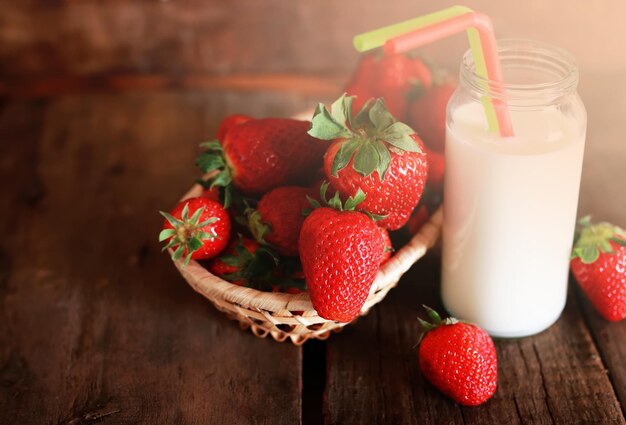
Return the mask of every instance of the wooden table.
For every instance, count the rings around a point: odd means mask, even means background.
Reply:
[[[155,241],[162,220],[156,211],[169,208],[198,174],[192,165],[198,143],[213,136],[219,119],[235,110],[256,115],[289,115],[309,106],[320,97],[303,92],[254,92],[236,95],[229,91],[161,90],[72,94],[36,100],[6,99],[0,107],[0,191],[3,195],[0,227],[0,423],[13,424],[157,424],[258,424],[447,423],[502,424],[506,423],[623,424],[626,395],[626,322],[612,324],[600,319],[573,285],[562,318],[546,332],[530,338],[497,341],[500,386],[492,400],[477,408],[461,407],[441,395],[419,374],[415,346],[419,333],[416,317],[422,303],[441,308],[438,287],[440,258],[436,250],[417,263],[388,297],[365,317],[325,342],[309,342],[303,347],[257,338],[227,319],[187,286]],[[613,152],[597,139],[613,133],[590,130],[580,209],[626,225],[626,207],[622,189],[626,174],[624,149],[612,142]],[[615,198],[604,202],[602,194]]]

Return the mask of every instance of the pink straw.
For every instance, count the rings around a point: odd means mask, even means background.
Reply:
[[[489,79],[499,83],[499,87],[503,87],[503,78],[499,60],[492,22],[490,18],[484,14],[472,11],[428,26],[387,40],[384,45],[384,51],[388,54],[402,53],[469,29],[474,28],[478,31],[484,59]],[[500,136],[505,137],[513,137],[513,130],[506,100],[497,97],[492,99],[499,126]]]

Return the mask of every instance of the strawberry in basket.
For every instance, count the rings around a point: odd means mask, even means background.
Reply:
[[[295,186],[284,186],[271,190],[262,196],[256,208],[247,210],[248,227],[257,241],[270,244],[282,255],[289,256],[298,256],[298,241],[300,230],[305,218],[302,211],[311,207],[307,197],[312,193],[310,188]]]
[[[419,201],[427,178],[428,166],[426,155],[422,152],[420,139],[410,127],[398,121],[389,113],[381,99],[367,103],[354,118],[351,113],[353,97],[342,95],[331,107],[330,112],[322,103],[318,106],[313,117],[309,134],[320,139],[333,141],[325,156],[324,164],[327,177],[333,187],[344,197],[354,197],[360,189],[366,196],[358,209],[384,218],[377,224],[389,230],[397,230],[407,222],[411,213]]]
[[[162,231],[159,236],[159,241],[166,241],[167,245],[163,249],[173,248],[172,260],[177,260],[184,257],[185,266],[192,259],[207,259],[217,256],[226,246],[230,237],[231,223],[228,213],[220,203],[214,200],[201,196],[180,202],[170,213],[160,212],[165,218]]]
[[[364,213],[355,211],[355,207],[364,200],[365,194],[359,190],[355,197],[350,197],[343,204],[337,192],[331,200],[326,200],[327,183],[321,188],[321,197],[324,207],[312,199],[312,204],[316,207],[304,221],[299,240],[300,255],[307,285],[313,306],[321,318],[343,322],[349,322],[357,317],[367,298],[385,252],[385,241],[383,235],[373,219]]]
[[[251,119],[229,127],[225,133],[222,141],[215,140],[201,144],[206,151],[198,157],[196,163],[201,170],[211,174],[209,182],[211,186],[224,186],[230,191],[231,185],[245,195],[259,195],[273,188],[309,179],[319,169],[326,146],[307,134],[310,122],[281,118],[266,118],[264,119]],[[225,205],[228,206],[230,197],[225,195]]]

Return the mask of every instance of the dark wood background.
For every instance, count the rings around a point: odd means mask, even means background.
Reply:
[[[550,330],[532,338],[497,341],[500,370],[499,388],[493,400],[478,408],[462,408],[439,394],[418,373],[414,344],[419,334],[415,317],[422,303],[441,308],[438,289],[439,256],[436,250],[415,265],[388,297],[367,316],[326,342],[309,342],[302,348],[260,339],[240,330],[186,286],[155,241],[161,221],[156,210],[169,208],[197,175],[192,165],[198,142],[212,136],[220,119],[234,111],[260,116],[288,116],[336,95],[358,57],[350,46],[353,34],[444,7],[452,2],[264,1],[33,0],[2,2],[0,11],[0,225],[0,424],[300,423],[538,423],[623,424],[626,395],[626,323],[609,324],[597,316],[573,284],[564,316]],[[475,1],[466,4],[492,15],[499,36],[536,38],[566,47],[580,60],[580,91],[588,110],[589,122],[579,212],[626,226],[625,164],[626,64],[623,2],[531,1],[522,3]],[[455,72],[466,41],[461,37],[425,48],[424,54]]]

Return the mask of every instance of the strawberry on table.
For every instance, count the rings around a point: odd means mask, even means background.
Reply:
[[[410,107],[409,116],[409,122],[427,146],[431,149],[437,152],[443,152],[445,144],[446,107],[449,100],[456,88],[456,84],[447,81],[446,83],[434,86],[413,102]]]
[[[583,291],[597,311],[606,319],[610,321],[619,321],[626,318],[626,233],[623,229],[608,223],[592,224],[588,216],[579,221],[579,230],[574,244],[570,266],[572,272]]]
[[[366,104],[353,119],[351,112],[352,97],[342,95],[332,106],[330,112],[322,103],[316,109],[309,134],[323,140],[334,140],[325,155],[324,165],[327,177],[333,187],[344,197],[353,197],[360,189],[367,196],[357,209],[379,216],[385,217],[377,224],[389,230],[396,230],[404,225],[421,197],[428,171],[427,160],[420,147],[421,142],[413,130],[405,124],[398,121],[389,113],[381,99]]]
[[[169,248],[173,249],[172,259],[177,260],[184,257],[185,266],[192,259],[209,259],[219,254],[226,246],[230,237],[231,223],[228,213],[219,202],[201,196],[180,202],[170,213],[160,212],[165,218],[162,230],[158,240],[167,242],[164,250]]]
[[[301,228],[305,218],[302,211],[309,208],[310,204],[307,198],[311,193],[311,188],[295,186],[284,186],[273,189],[262,196],[255,210],[251,209],[247,212],[249,229],[257,241],[272,244],[280,254],[287,256],[298,256],[298,240]]]
[[[216,140],[204,143],[200,145],[207,150],[197,158],[196,164],[206,173],[213,173],[208,183],[213,186],[223,186],[228,189],[232,185],[244,195],[259,195],[273,188],[312,178],[322,163],[322,156],[327,146],[307,134],[310,122],[279,118],[266,118],[264,119],[252,119],[230,128],[221,143]],[[231,199],[228,195],[224,199]],[[228,207],[228,201],[224,202]]]
[[[419,319],[421,324],[425,331],[420,342],[418,354],[420,370],[427,379],[440,391],[462,405],[474,406],[484,403],[494,394],[497,384],[497,358],[494,343],[488,334],[482,329],[475,325],[459,321],[454,318],[441,319],[438,313],[425,306],[432,323]]]
[[[355,206],[366,196],[359,190],[354,198],[349,198],[343,205],[338,194],[327,202],[325,191],[328,185],[323,185],[321,198],[327,206],[314,209],[304,222],[300,233],[299,244],[302,265],[307,285],[313,306],[320,316],[326,319],[342,322],[349,322],[357,317],[366,300],[382,259],[384,251],[384,238],[374,220],[365,214],[354,210]]]

